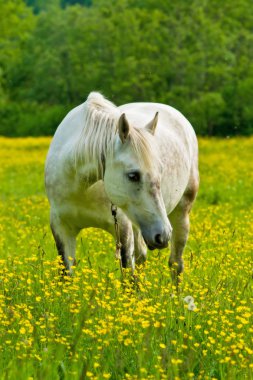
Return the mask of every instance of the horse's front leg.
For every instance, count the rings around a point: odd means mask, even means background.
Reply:
[[[130,222],[126,223],[124,223],[124,225],[120,228],[120,232],[121,252],[121,259],[122,267],[125,268],[131,268],[133,272],[135,267],[134,248],[134,236],[132,226]]]
[[[121,259],[121,264],[123,268],[131,268],[133,272],[135,267],[134,248],[134,235],[133,231],[132,224],[122,211],[118,209],[118,214],[117,216],[119,228],[119,237],[121,245],[121,251],[120,249]],[[117,242],[118,237],[116,235],[115,230],[114,232],[115,239]]]
[[[65,267],[62,274],[72,274],[72,268],[76,263],[75,257],[76,249],[76,237],[79,231],[73,227],[71,227],[66,223],[63,222],[60,217],[51,212],[51,217],[50,224],[58,252],[62,260]]]
[[[135,263],[138,265],[144,264],[146,260],[147,256],[147,247],[142,236],[142,234],[139,228],[133,226],[134,238],[134,247]]]

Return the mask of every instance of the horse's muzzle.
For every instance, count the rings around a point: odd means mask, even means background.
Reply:
[[[162,249],[168,247],[168,243],[170,238],[170,234],[169,234],[164,231],[165,232],[161,233],[154,234],[153,238],[150,239],[150,237],[148,238],[143,233],[143,237],[146,244],[150,250],[158,249]]]

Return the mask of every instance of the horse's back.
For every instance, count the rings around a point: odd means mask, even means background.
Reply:
[[[77,139],[80,135],[81,129],[83,128],[84,118],[84,102],[82,104],[76,107],[69,112],[64,118],[57,128],[51,143],[49,153],[50,155],[50,151],[57,152],[64,150],[67,144],[68,146],[72,143],[75,144]]]
[[[59,125],[55,133],[51,142],[47,156],[45,167],[45,184],[46,190],[50,203],[62,203],[62,197],[66,197],[69,191],[78,186],[78,185],[74,171],[74,148],[83,124],[84,104],[81,104],[70,111],[65,117]]]
[[[189,121],[185,118],[183,114],[174,108],[168,105],[157,103],[129,103],[119,107],[121,111],[125,112],[129,121],[135,125],[135,127],[143,127],[153,118],[155,113],[159,112],[158,121],[158,125],[156,129],[155,136],[157,137],[158,143],[171,145],[179,144],[182,149],[186,149],[193,160],[198,150],[196,136],[193,128]]]

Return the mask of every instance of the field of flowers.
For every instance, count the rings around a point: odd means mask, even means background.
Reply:
[[[200,160],[201,188],[191,216],[191,231],[185,254],[185,272],[178,293],[172,284],[167,263],[169,254],[167,250],[150,252],[146,266],[138,270],[137,280],[134,284],[127,274],[123,282],[118,265],[114,258],[114,242],[111,236],[100,230],[84,230],[78,240],[77,261],[74,277],[63,280],[59,275],[60,264],[48,223],[49,207],[44,193],[43,168],[50,138],[9,139],[1,138],[0,165],[0,332],[0,379],[30,380],[35,379],[168,379],[253,379],[253,227],[253,138],[243,138],[220,140],[200,139]],[[193,298],[196,307],[192,307],[189,296]]]

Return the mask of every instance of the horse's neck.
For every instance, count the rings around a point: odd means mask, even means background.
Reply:
[[[88,163],[83,161],[75,162],[73,160],[73,170],[77,176],[78,177],[84,182],[88,185],[91,185],[97,181],[103,178],[103,173],[101,173],[99,169],[98,171],[97,165],[91,162]]]
[[[87,188],[91,186],[95,183],[100,180],[103,180],[104,176],[105,168],[105,158],[103,154],[101,154],[96,162],[85,162],[84,160],[80,160],[76,161],[75,158],[77,157],[73,157],[72,161],[73,165],[73,170],[76,174],[78,181],[80,181],[84,184],[85,188]],[[98,162],[101,162],[101,165],[98,164]]]

